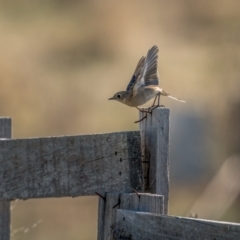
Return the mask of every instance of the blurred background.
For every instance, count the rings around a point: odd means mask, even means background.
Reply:
[[[240,2],[236,0],[168,1],[158,0],[144,1],[93,1],[20,0],[16,1],[0,1],[0,115],[13,117],[13,138],[86,134],[120,131],[138,130],[138,125],[133,123],[138,117],[138,111],[116,102],[106,101],[117,91],[125,89],[141,56],[146,55],[148,49],[154,45],[159,45],[159,69],[161,80],[160,86],[173,95],[187,101],[183,104],[167,98],[161,98],[162,104],[171,109],[170,125],[170,201],[169,214],[182,216],[197,215],[201,218],[236,222],[240,222],[240,160],[239,156],[240,142]],[[96,239],[98,197],[70,198],[18,201],[12,202],[12,239],[27,240]]]

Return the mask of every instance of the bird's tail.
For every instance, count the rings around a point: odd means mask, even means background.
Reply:
[[[185,102],[185,101],[178,98],[174,97],[167,93],[163,90],[162,91],[162,95],[166,96],[170,98],[178,101],[186,103]]]

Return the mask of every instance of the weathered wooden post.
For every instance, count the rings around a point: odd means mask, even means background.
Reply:
[[[144,192],[148,192],[165,196],[164,197],[164,214],[168,213],[169,184],[169,120],[170,110],[166,108],[158,108],[153,110],[152,117],[149,113],[147,118],[140,122],[141,147],[142,151],[143,159],[144,188]],[[146,113],[140,113],[140,120],[144,115]]]
[[[163,207],[164,209],[163,200],[163,196],[146,193],[137,193],[109,193],[105,194],[104,199],[100,198],[99,209],[99,219],[98,236],[98,240],[128,239],[127,231],[128,227],[132,227],[135,223],[133,222],[127,226],[119,228],[118,224],[120,223],[122,219],[117,217],[119,209],[124,210],[143,212],[149,212],[157,214],[163,214]]]
[[[10,240],[10,201],[8,200],[0,200],[0,239],[3,240]],[[11,118],[0,118],[0,138],[11,138]],[[0,168],[0,174],[4,174],[3,173]]]
[[[150,115],[140,123],[141,148],[142,158],[138,160],[142,162],[143,172],[141,189],[136,189],[142,193],[135,192],[135,189],[131,189],[133,193],[109,193],[103,194],[102,198],[99,199],[98,240],[104,240],[121,239],[128,236],[128,227],[123,223],[119,229],[119,225],[122,220],[122,218],[118,216],[118,209],[124,210],[146,212],[156,214],[167,214],[168,210],[169,173],[169,109],[163,108],[158,108],[153,111],[152,116]],[[140,118],[142,118],[144,113],[140,113]],[[132,151],[130,143],[129,147],[129,151]],[[122,230],[126,230],[126,232],[122,232]],[[155,194],[148,194],[150,193],[157,193]]]

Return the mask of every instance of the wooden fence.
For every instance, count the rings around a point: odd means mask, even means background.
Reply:
[[[153,115],[140,123],[140,131],[132,132],[122,132],[102,134],[24,139],[11,139],[11,118],[0,118],[0,240],[10,240],[10,200],[21,199],[55,197],[73,197],[99,194],[98,240],[117,239],[145,240],[166,239],[209,239],[213,240],[228,239],[240,239],[240,225],[236,224],[178,217],[168,216],[169,170],[169,109],[158,108],[154,111]]]

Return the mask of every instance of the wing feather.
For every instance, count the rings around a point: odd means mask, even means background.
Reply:
[[[132,91],[132,96],[135,96],[140,88],[145,86],[152,85],[158,85],[159,83],[159,76],[157,66],[158,68],[158,51],[159,51],[157,46],[153,46],[148,52],[145,60],[144,63],[143,67],[141,67],[141,72],[136,77],[133,82]]]
[[[139,76],[144,65],[145,59],[144,55],[139,61],[137,65],[131,80],[128,85],[126,91],[130,93],[131,91],[132,93],[132,89],[136,81],[136,80]]]

